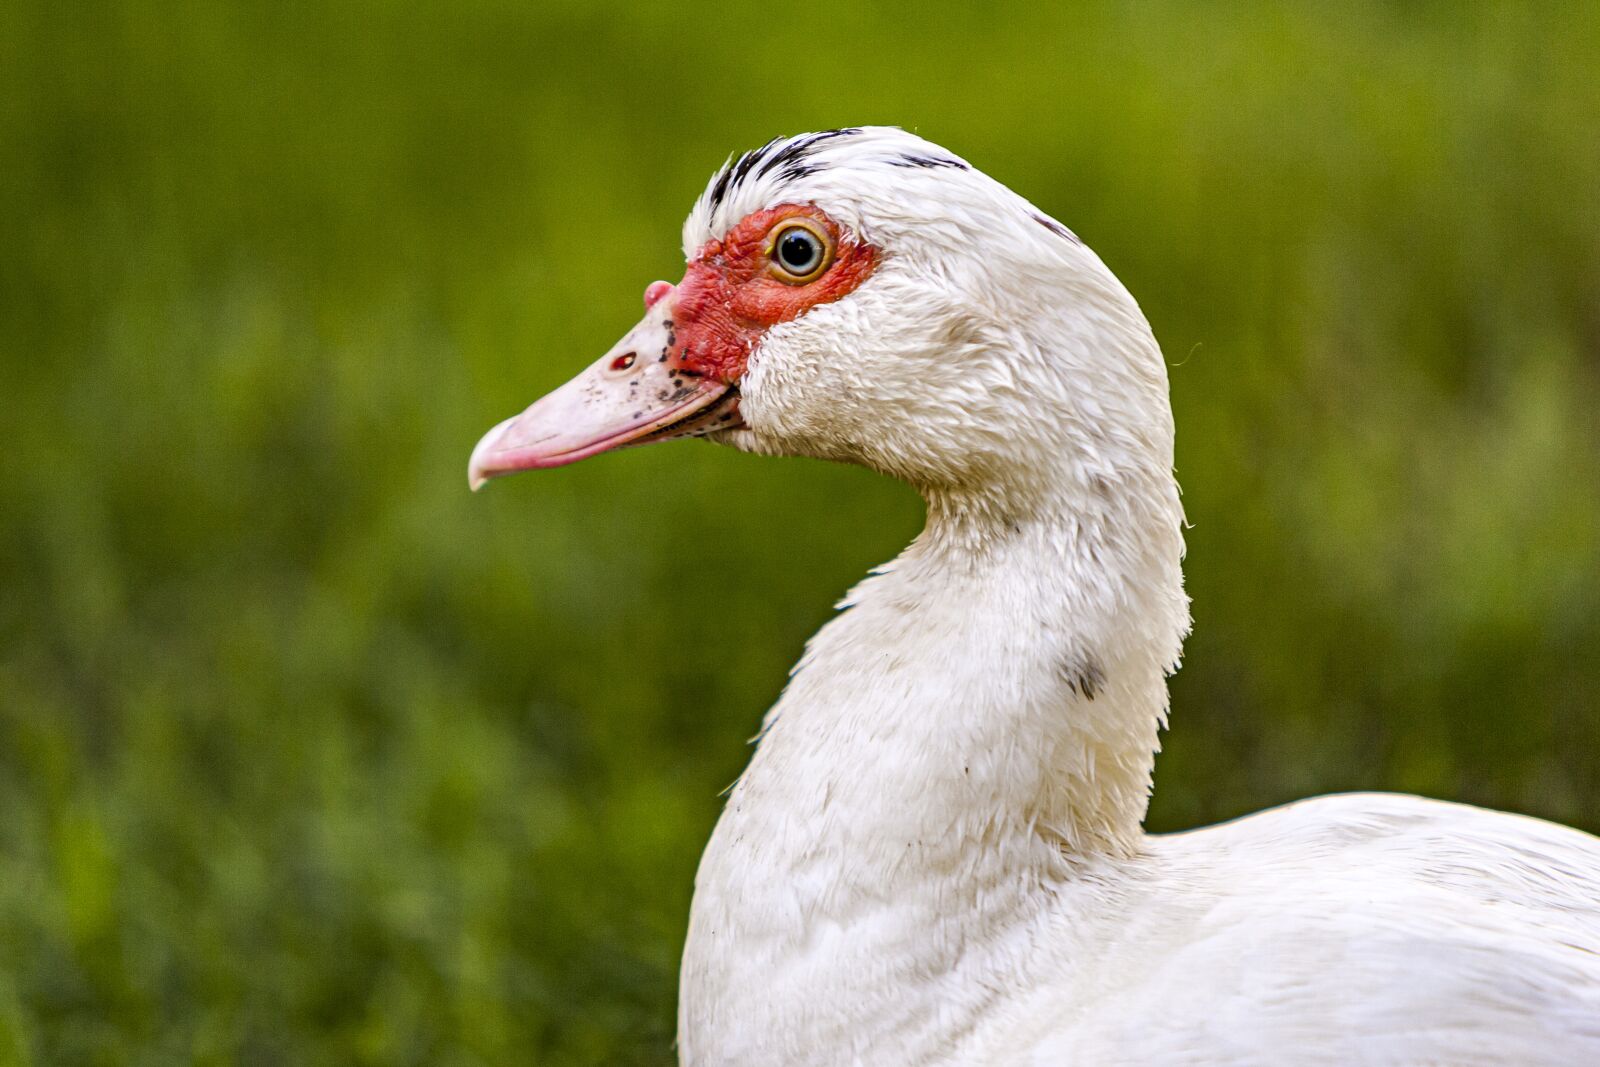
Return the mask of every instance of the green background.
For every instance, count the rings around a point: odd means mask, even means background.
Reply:
[[[595,358],[637,319],[644,283],[678,276],[680,219],[722,158],[780,133],[868,122],[904,124],[964,155],[1075,228],[1139,296],[1171,361],[1196,627],[1180,674],[1149,825],[1184,828],[1320,791],[1371,788],[1416,791],[1600,826],[1600,5],[1339,4],[881,5],[825,0],[776,9],[482,0],[225,5],[184,0],[0,4],[0,1063],[464,1064],[670,1062],[676,963],[697,855],[764,709],[835,598],[918,529],[916,496],[861,471],[677,443],[466,492],[464,464],[478,434]]]

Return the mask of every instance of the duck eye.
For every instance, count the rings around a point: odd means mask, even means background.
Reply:
[[[780,236],[776,249],[779,261],[783,267],[791,273],[801,275],[809,274],[819,264],[822,254],[820,244],[812,234],[802,228],[796,227],[788,230]]]
[[[772,263],[772,273],[782,281],[792,284],[802,284],[812,281],[826,269],[831,258],[832,248],[827,236],[814,226],[791,220],[776,229],[770,244],[770,256]]]

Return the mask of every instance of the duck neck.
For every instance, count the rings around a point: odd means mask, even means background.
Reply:
[[[1177,565],[1181,548],[1175,491],[1166,472],[1144,516],[1109,485],[1083,484],[1045,506],[1017,507],[990,495],[928,491],[928,527],[907,550],[847,596],[844,611],[813,638],[785,693],[769,715],[750,767],[735,787],[701,865],[684,964],[681,1036],[686,1050],[736,1052],[741,1037],[798,1024],[787,1015],[825,990],[838,1011],[840,1038],[929,1026],[930,1014],[873,989],[1019,965],[1032,925],[1052,907],[1049,888],[1072,881],[1082,866],[1137,850],[1171,667],[1188,617]],[[995,986],[980,980],[959,985],[968,992]]]
[[[1181,586],[1181,519],[1170,474],[1161,469],[1141,485],[1135,471],[1088,476],[1069,470],[1052,479],[1053,491],[1020,499],[980,490],[925,490],[929,518],[924,532],[892,566],[864,583],[855,596],[863,627],[901,628],[894,645],[919,648],[918,667],[931,682],[915,701],[883,702],[901,742],[929,755],[917,795],[948,793],[952,811],[1049,845],[1034,856],[1045,864],[1128,854],[1138,846],[1168,702],[1165,676],[1175,667],[1189,615]],[[852,657],[829,641],[834,654],[812,661],[821,670]]]
[[[845,816],[858,848],[905,839],[956,852],[1007,832],[1049,842],[1046,858],[1126,854],[1138,844],[1168,699],[1165,678],[1175,665],[1188,617],[1180,570],[1182,546],[1175,487],[1164,470],[1155,485],[1111,485],[1102,478],[1073,479],[1041,503],[1021,504],[992,493],[927,490],[927,528],[902,555],[860,584],[843,601],[844,612],[814,636],[786,692],[767,717],[759,747],[734,799],[747,799],[770,779],[785,778],[783,792],[808,791],[825,799],[830,822]],[[794,828],[798,811],[788,807],[783,822]]]

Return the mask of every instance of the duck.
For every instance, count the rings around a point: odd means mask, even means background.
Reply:
[[[470,483],[671,439],[702,438],[748,452],[854,463],[909,484],[926,500],[926,526],[902,554],[865,577],[808,643],[727,800],[698,867],[681,967],[677,1052],[682,1065],[1571,1065],[1600,1063],[1600,838],[1546,821],[1420,797],[1367,792],[1307,799],[1213,827],[1157,836],[1142,829],[1173,671],[1190,624],[1166,362],[1137,301],[1069,228],[952,152],[898,127],[850,127],[774,139],[718,168],[683,225],[684,277],[645,288],[643,319],[592,366],[484,436],[470,455]]]

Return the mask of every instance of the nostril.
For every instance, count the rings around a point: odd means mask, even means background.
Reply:
[[[613,371],[624,371],[630,369],[634,364],[636,360],[636,354],[631,352],[616,357],[611,363],[609,368]]]

